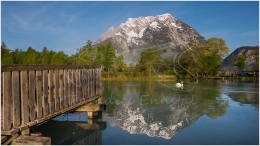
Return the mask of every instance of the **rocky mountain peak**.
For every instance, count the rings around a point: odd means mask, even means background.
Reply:
[[[176,19],[170,14],[166,13],[161,15],[141,17],[135,18],[128,18],[126,22],[121,23],[117,28],[111,27],[99,38],[95,44],[101,43],[112,42],[112,43],[118,51],[128,51],[136,48],[140,46],[148,45],[169,43],[169,42],[177,44],[187,44],[191,40],[201,43],[205,43],[205,39],[189,26],[181,21]]]

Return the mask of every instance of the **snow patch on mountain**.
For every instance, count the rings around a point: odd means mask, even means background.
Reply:
[[[152,22],[149,26],[153,28],[157,28],[158,22]]]

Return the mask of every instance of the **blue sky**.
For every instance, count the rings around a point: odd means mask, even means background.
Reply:
[[[211,37],[219,37],[224,39],[231,52],[241,46],[254,46],[259,44],[259,1],[244,2],[242,1],[233,2],[221,1],[213,2],[207,1],[195,2],[187,1],[179,2],[175,1],[155,2],[138,2],[140,1],[132,2],[115,1],[113,2],[92,2],[84,1],[72,2],[68,1],[62,2],[53,2],[49,1],[41,2],[21,2],[1,1],[1,41],[5,42],[9,49],[19,49],[26,50],[30,46],[39,51],[45,46],[50,50],[58,51],[62,50],[66,53],[70,54],[70,50],[74,50],[84,45],[87,40],[90,40],[94,43],[108,28],[112,26],[116,27],[123,23],[129,18],[136,18],[142,16],[153,16],[168,13],[187,24],[196,30],[207,39]]]

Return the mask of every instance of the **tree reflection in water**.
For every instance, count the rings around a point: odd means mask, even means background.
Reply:
[[[151,137],[161,137],[167,139],[169,139],[184,128],[189,126],[192,124],[202,116],[206,115],[212,119],[216,119],[224,115],[229,105],[229,100],[224,99],[220,91],[219,83],[213,82],[203,82],[203,84],[199,83],[191,92],[187,92],[177,91],[163,87],[155,81],[139,81],[133,82],[114,81],[110,82],[103,82],[103,100],[107,105],[107,110],[104,116],[104,118],[110,122],[112,126],[118,126],[132,134],[145,134]],[[171,84],[171,82],[165,82],[165,84]]]

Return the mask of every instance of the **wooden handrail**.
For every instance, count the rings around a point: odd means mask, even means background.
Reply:
[[[17,71],[34,70],[46,70],[63,69],[89,69],[100,68],[100,66],[96,65],[89,66],[87,65],[24,65],[14,64],[12,65],[1,65],[1,72],[8,71]]]

